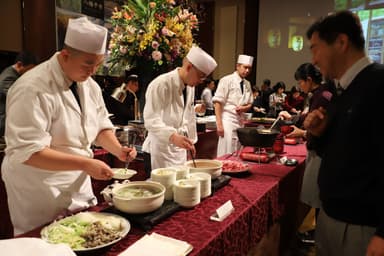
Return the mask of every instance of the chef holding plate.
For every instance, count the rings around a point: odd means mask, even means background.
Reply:
[[[94,74],[99,65],[103,63],[108,29],[92,23],[85,17],[69,20],[63,49],[19,78],[9,92],[6,107],[7,115],[5,135],[6,143],[5,157],[2,164],[2,176],[7,192],[9,209],[15,235],[26,232],[53,220],[59,215],[67,211],[77,211],[94,205],[98,202],[93,194],[90,177],[102,180],[110,179],[113,173],[110,167],[102,161],[93,158],[91,146],[94,143],[104,148],[122,161],[131,160],[136,157],[136,149],[121,146],[114,134],[113,127],[105,107],[100,87],[90,76]]]

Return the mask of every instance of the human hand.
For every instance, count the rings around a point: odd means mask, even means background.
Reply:
[[[295,138],[300,138],[304,136],[305,132],[305,130],[299,128],[294,125],[289,126],[293,128],[293,130],[285,136],[288,136],[286,137]]]
[[[280,117],[285,120],[290,120],[292,117],[292,115],[288,113],[288,112],[284,110],[285,111],[280,111],[278,115]]]
[[[135,159],[137,155],[137,151],[135,147],[133,145],[132,147],[122,146],[121,149],[121,151],[117,157],[118,157],[120,161],[125,162],[130,162]]]
[[[170,142],[176,146],[189,150],[193,150],[194,147],[193,144],[190,139],[183,135],[181,135],[177,133],[173,133],[170,138]]]
[[[206,105],[203,103],[195,105],[195,112],[198,113],[205,113],[206,111]]]
[[[303,124],[305,129],[310,133],[316,136],[320,136],[323,132],[325,129],[327,123],[326,116],[326,111],[324,108],[320,107],[320,108],[314,110],[307,114]]]
[[[239,114],[241,113],[241,109],[240,106],[236,106],[235,109],[236,113]]]
[[[99,180],[108,180],[112,178],[113,174],[112,170],[111,169],[107,164],[100,160],[96,159],[87,159],[82,169],[93,178]]]
[[[384,256],[384,239],[381,237],[377,236],[373,236],[370,241],[367,248],[366,255],[367,256]]]
[[[218,136],[220,137],[224,137],[224,130],[223,126],[219,125],[217,125],[217,127],[216,131]]]
[[[254,107],[253,108],[255,112],[257,112],[265,114],[265,109],[264,108]]]

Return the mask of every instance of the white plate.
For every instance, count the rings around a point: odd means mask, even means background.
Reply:
[[[109,213],[95,212],[80,212],[80,213],[55,221],[42,229],[40,234],[42,239],[50,243],[62,243],[67,244],[71,247],[73,251],[77,252],[94,250],[108,246],[117,242],[127,235],[130,229],[130,224],[128,220],[118,215]],[[103,226],[110,225],[108,226],[113,226],[113,230],[118,231],[118,237],[111,241],[104,244],[98,245],[94,247],[82,248],[74,248],[70,241],[62,241],[63,234],[67,232],[75,232],[74,226],[79,227],[78,223],[85,222],[93,223],[101,220]],[[49,235],[55,230],[57,230],[56,232],[60,237],[57,241]],[[73,234],[73,236],[66,236],[72,239],[81,238],[79,235]]]
[[[137,174],[137,171],[131,169],[121,168],[112,168],[113,174],[114,172],[113,178],[116,179],[128,179]]]

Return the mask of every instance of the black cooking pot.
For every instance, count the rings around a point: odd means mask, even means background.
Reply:
[[[239,128],[237,129],[237,133],[239,141],[243,146],[262,147],[272,147],[277,136],[280,132],[277,130],[262,129],[255,127],[245,127],[243,128]]]

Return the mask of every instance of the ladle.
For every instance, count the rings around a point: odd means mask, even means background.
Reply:
[[[281,118],[281,116],[277,117],[276,119],[270,127],[269,130],[270,132],[272,129],[277,123]]]

